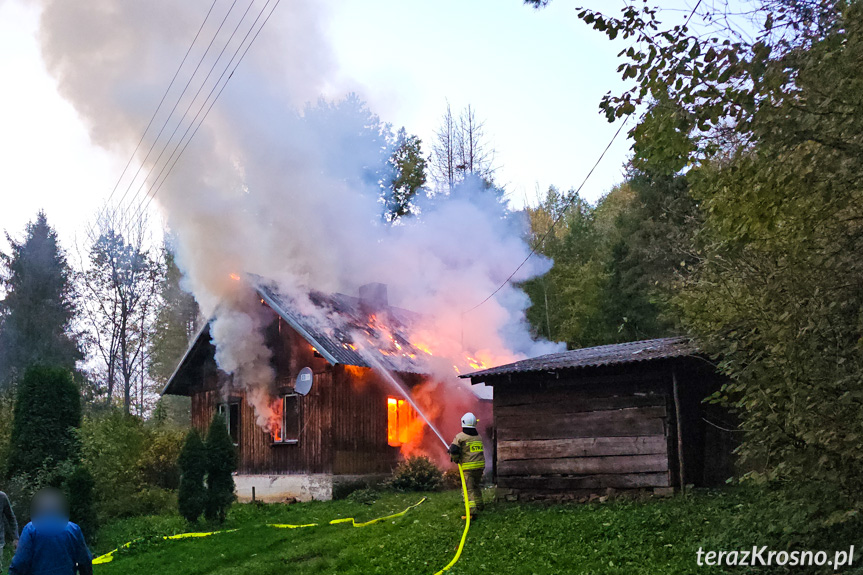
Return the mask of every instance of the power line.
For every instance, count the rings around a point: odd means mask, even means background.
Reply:
[[[153,189],[152,193],[146,203],[139,212],[139,216],[143,216],[150,204],[169,176],[188,145],[194,137],[200,127],[205,120],[213,106],[232,77],[234,73],[243,60],[260,33],[266,25],[268,21],[278,6],[281,0],[276,0],[276,1],[269,13],[248,44],[237,62],[234,66],[227,78],[212,101],[201,119],[188,139],[185,143],[169,169],[160,183]],[[259,14],[246,36],[250,33],[257,21],[266,9],[271,0],[268,0],[261,12]],[[237,54],[242,46],[242,41],[240,46],[234,55],[235,58]],[[157,176],[156,181],[158,181],[159,176]],[[228,67],[230,67],[230,63],[229,61]],[[225,72],[223,72],[222,77],[223,77]],[[220,76],[219,81],[222,80]],[[227,72],[227,66],[225,70]],[[244,37],[243,43],[245,41]],[[170,162],[170,157],[168,161]]]
[[[157,116],[164,102],[194,46],[198,39],[218,0],[213,1],[203,21],[173,76],[158,105],[147,125],[121,174],[96,218],[97,222],[104,214],[134,158],[152,124]],[[93,224],[89,229],[89,235],[92,236],[93,232]]]
[[[539,241],[533,247],[529,253],[513,272],[490,294],[483,300],[474,306],[462,312],[462,316],[478,308],[495,296],[520,270],[535,253],[553,231],[555,226],[561,221],[566,214],[567,210],[578,196],[579,193],[599,164],[618,136],[630,117],[628,115],[621,124],[584,179],[555,220],[552,223],[549,228]]]
[[[551,233],[558,222],[566,215],[566,211],[575,199],[579,197],[579,193],[614,142],[624,126],[627,122],[630,116],[627,116],[615,133],[581,184],[558,216],[552,223],[547,231],[540,240],[533,247],[529,253],[514,271],[488,296],[483,300],[474,306],[462,312],[462,316],[478,308],[484,304],[497,294],[520,270],[535,253]],[[698,0],[685,21],[684,27],[688,26],[691,19],[701,4],[703,0]]]
[[[163,132],[195,77],[197,73],[237,3],[237,0],[233,1],[199,61],[159,132],[150,147],[147,154],[135,174],[119,203],[122,204],[135,182],[138,176],[157,144]],[[130,201],[130,205],[134,203],[138,197],[143,186],[146,182],[165,150],[169,145],[178,128],[183,122],[189,110],[224,52],[224,47],[216,58],[210,70],[178,121],[171,135],[154,162],[154,168],[149,169],[141,184]],[[236,28],[227,41],[225,47],[229,44],[236,32]],[[122,213],[124,220],[128,213],[128,207],[123,209]],[[240,20],[241,23],[248,11],[248,7]],[[253,4],[255,0],[251,1],[249,8]]]
[[[151,184],[152,189],[166,170],[191,129],[194,125],[209,100],[228,70],[250,34],[272,0],[267,0],[250,26],[245,35],[238,45],[231,58],[215,82],[191,121],[173,148],[170,154]],[[210,76],[213,72],[245,19],[256,0],[252,0],[216,60],[184,113],[184,117],[188,114]],[[134,198],[138,198],[151,174],[155,171],[160,159],[170,146],[181,124],[177,124],[168,141],[160,153],[152,168],[136,193]],[[129,210],[138,213],[133,219],[142,218],[150,202],[148,189],[135,208],[128,206],[125,213],[128,214]]]

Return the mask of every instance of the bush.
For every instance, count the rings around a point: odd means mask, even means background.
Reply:
[[[198,431],[193,429],[187,435],[181,452],[179,456],[179,466],[181,470],[178,497],[178,509],[181,516],[191,523],[195,522],[205,510],[207,495],[206,489],[204,484],[207,466],[207,451]]]
[[[92,475],[87,468],[77,464],[66,479],[64,486],[69,502],[70,520],[78,524],[87,540],[92,541],[98,528],[94,504],[94,492],[95,482]]]
[[[225,420],[222,415],[216,413],[211,421],[206,440],[207,462],[207,503],[205,513],[208,520],[216,520],[223,524],[226,517],[227,511],[235,499],[235,486],[232,473],[237,470],[237,459],[236,450],[229,434]]]
[[[361,503],[367,505],[373,505],[380,496],[380,493],[374,489],[369,487],[365,487],[353,491],[348,495],[346,499],[355,503]]]
[[[442,484],[443,476],[441,470],[426,456],[412,456],[398,464],[389,483],[391,488],[401,491],[430,491],[437,490]]]
[[[149,441],[144,447],[137,463],[140,474],[140,481],[145,484],[165,489],[176,490],[180,485],[180,470],[178,464],[178,459],[184,444],[184,435],[183,430],[171,427],[160,427],[149,434]]]
[[[116,409],[105,413],[86,417],[79,433],[82,459],[93,475],[96,491],[96,507],[100,519],[127,517],[140,513],[162,512],[174,506],[175,496],[168,491],[179,486],[179,471],[176,463],[182,443],[183,432],[170,426],[153,426],[134,416],[127,415]]]
[[[451,467],[446,470],[443,475],[441,488],[448,490],[462,489],[461,478],[458,467]]]

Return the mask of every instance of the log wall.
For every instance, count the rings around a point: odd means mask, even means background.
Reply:
[[[241,390],[232,388],[229,378],[216,369],[211,351],[190,389],[192,401],[192,424],[205,433],[220,402],[240,402],[239,473],[268,475],[317,473],[356,474],[388,473],[397,462],[398,449],[388,446],[386,433],[387,417],[386,406],[387,390],[369,369],[330,365],[296,332],[274,314],[273,323],[267,331],[268,346],[273,350],[272,364],[276,372],[277,393],[290,393],[299,370],[307,366],[313,369],[314,377],[311,393],[298,399],[300,423],[299,441],[294,444],[274,443],[271,438],[256,422],[256,414]]]
[[[497,437],[497,480],[499,488],[529,492],[539,495],[569,494],[582,495],[603,491],[607,488],[624,489],[666,488],[673,485],[673,443],[676,439],[671,399],[661,376],[646,377],[642,374],[637,386],[604,385],[601,381],[578,385],[571,382],[555,381],[530,384],[499,383],[494,386],[494,408]]]

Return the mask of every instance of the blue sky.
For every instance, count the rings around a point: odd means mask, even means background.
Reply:
[[[384,120],[405,127],[428,143],[448,101],[456,111],[469,104],[475,107],[496,152],[497,179],[505,185],[514,208],[536,202],[537,192],[552,184],[568,189],[579,184],[615,130],[597,111],[602,94],[623,88],[616,70],[621,43],[612,43],[577,20],[574,1],[556,0],[543,11],[534,11],[517,0],[336,0],[329,3],[326,28],[339,68],[332,85],[347,86],[361,94]],[[0,68],[5,88],[0,93],[0,169],[4,175],[0,227],[16,236],[38,209],[44,209],[69,249],[111,190],[127,158],[116,157],[90,143],[85,126],[70,104],[62,99],[44,68],[37,43],[38,15],[34,7],[19,0],[0,0]],[[594,201],[621,179],[622,167],[629,153],[629,142],[620,137],[582,193]],[[623,2],[592,2],[608,11],[618,11]],[[162,94],[153,93],[153,107]],[[682,1],[669,4],[687,7]]]

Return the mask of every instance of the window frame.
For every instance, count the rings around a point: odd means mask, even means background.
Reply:
[[[275,439],[272,433],[269,434],[272,445],[299,445],[302,428],[300,424],[301,416],[300,394],[293,392],[287,392],[279,395],[279,400],[282,404],[281,423],[281,429],[283,438],[279,440]],[[287,405],[288,398],[292,398],[295,407],[296,419],[296,438],[285,438],[287,428],[287,416],[288,412]]]
[[[217,405],[217,412],[224,417],[229,435],[234,446],[239,446],[241,441],[241,400],[232,398],[231,398],[226,401],[219,402]],[[236,419],[236,439],[232,436],[231,432],[232,422]],[[231,408],[236,408],[236,418],[233,417],[231,413],[234,410]]]

